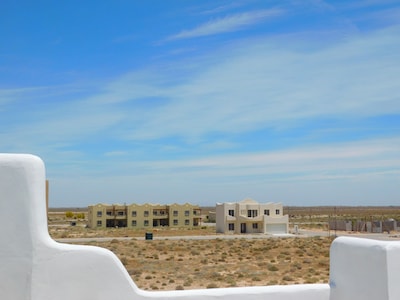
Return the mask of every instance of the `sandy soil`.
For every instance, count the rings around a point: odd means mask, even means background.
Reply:
[[[134,238],[128,240],[120,241],[115,239],[108,242],[89,242],[84,244],[94,245],[107,248],[114,252],[122,261],[135,283],[141,288],[147,290],[164,290],[252,286],[283,284],[318,283],[327,283],[329,276],[329,247],[331,243],[331,238],[293,238],[237,239],[227,240],[223,239],[201,240],[138,240]]]
[[[166,240],[143,240],[146,231],[115,228],[101,230],[85,228],[86,220],[76,220],[76,226],[70,226],[70,220],[65,219],[65,213],[58,211],[49,215],[49,232],[53,238],[87,238],[83,244],[94,245],[110,249],[119,257],[134,281],[141,288],[147,290],[166,290],[249,286],[297,284],[306,283],[327,283],[329,279],[329,248],[332,241],[332,237],[301,237],[252,239],[238,238],[229,240],[220,238],[212,227],[204,227],[193,230],[157,230],[153,232],[155,236],[164,236]],[[312,208],[290,207],[291,224],[300,224],[301,229],[309,228],[326,231],[326,223],[333,213],[339,219],[377,219],[400,218],[400,207],[368,207],[364,208],[332,207],[318,207]],[[176,239],[171,236],[213,236],[213,239],[204,240]],[[111,240],[100,242],[94,240],[99,237],[111,237]],[[117,237],[125,237],[118,241]]]

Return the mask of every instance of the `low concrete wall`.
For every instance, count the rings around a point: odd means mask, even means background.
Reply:
[[[352,223],[351,221],[341,220],[330,220],[329,223],[329,229],[332,230],[350,231],[352,231]]]
[[[329,220],[329,226],[330,230],[353,231],[379,233],[394,231],[397,231],[397,220],[377,221],[361,221],[359,220],[354,222],[345,220]]]

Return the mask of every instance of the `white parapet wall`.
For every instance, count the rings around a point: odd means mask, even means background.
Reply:
[[[400,299],[400,242],[394,241],[380,241],[357,238],[343,237],[338,237],[332,244],[330,254],[331,263],[330,266],[330,279],[331,293],[330,300],[393,300]]]
[[[313,284],[281,286],[251,287],[176,291],[159,291],[155,292],[143,291],[137,287],[120,261],[112,252],[99,247],[71,245],[54,242],[48,234],[45,195],[45,169],[42,160],[36,156],[20,154],[0,154],[0,298],[10,300],[87,300],[164,299],[241,300],[245,299],[252,300],[362,300],[389,300],[400,299],[400,294],[398,285],[400,261],[400,247],[398,243],[366,241],[355,239],[338,239],[332,244],[331,274],[331,287],[327,284]]]

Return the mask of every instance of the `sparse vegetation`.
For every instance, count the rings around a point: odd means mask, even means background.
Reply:
[[[71,211],[67,211],[65,214],[65,217],[68,219],[85,219],[85,215],[82,211],[82,213],[75,213]]]
[[[134,281],[140,288],[148,290],[162,290],[212,288],[280,284],[321,283],[327,283],[329,275],[329,249],[331,242],[331,238],[286,238],[244,239],[239,238],[232,240],[217,239],[207,240],[166,240],[149,242],[144,240],[137,240],[133,245],[131,240],[100,242],[93,242],[89,244],[108,248],[118,255]],[[313,257],[296,255],[303,248],[307,253],[313,251]],[[193,255],[193,249],[202,249],[199,254]],[[246,254],[246,260],[239,260]],[[161,243],[164,249],[159,248]]]
[[[175,290],[206,288],[216,288],[240,286],[273,285],[312,283],[327,283],[329,278],[329,250],[333,237],[322,237],[306,238],[302,237],[251,239],[239,237],[235,239],[224,239],[215,234],[215,228],[207,226],[189,230],[177,230],[159,229],[153,231],[155,237],[162,236],[167,239],[147,241],[143,239],[146,231],[123,228],[91,229],[85,227],[85,222],[78,217],[78,213],[84,217],[84,212],[62,212],[49,215],[49,224],[56,224],[48,229],[53,238],[69,238],[82,237],[94,239],[83,243],[110,249],[118,256],[132,278],[139,287],[146,290]],[[315,208],[291,208],[284,213],[289,214],[292,224],[298,224],[301,229],[310,228],[325,230],[324,225],[334,212],[334,208],[323,208],[319,211]],[[400,219],[400,209],[376,208],[367,208],[363,211],[359,208],[335,208],[338,218],[351,218],[351,213],[356,219],[366,215],[382,219],[389,218]],[[216,235],[215,239],[204,240],[174,239],[168,239],[169,236],[186,236],[188,235]],[[112,237],[109,241],[96,242],[96,237]],[[76,226],[70,226],[70,219],[77,219]]]

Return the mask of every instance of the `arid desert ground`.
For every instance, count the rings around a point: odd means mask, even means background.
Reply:
[[[161,230],[153,230],[153,240],[144,240],[145,231],[122,228],[112,228],[100,230],[85,228],[85,220],[76,220],[76,226],[70,226],[70,221],[63,211],[54,211],[49,213],[49,231],[52,237],[62,242],[91,245],[107,248],[117,255],[138,287],[147,290],[164,290],[187,289],[293,284],[308,283],[327,283],[329,279],[329,249],[334,236],[334,232],[329,232],[326,223],[333,208],[290,208],[291,228],[295,224],[300,228],[312,229],[321,232],[321,236],[308,237],[303,235],[293,235],[289,237],[276,237],[260,235],[255,237],[241,236],[226,236],[215,233],[215,227],[205,226],[195,230],[184,229],[180,230],[165,229]],[[384,218],[400,218],[400,208],[362,208],[355,209],[341,208],[341,214],[336,218],[361,218],[365,215]]]

